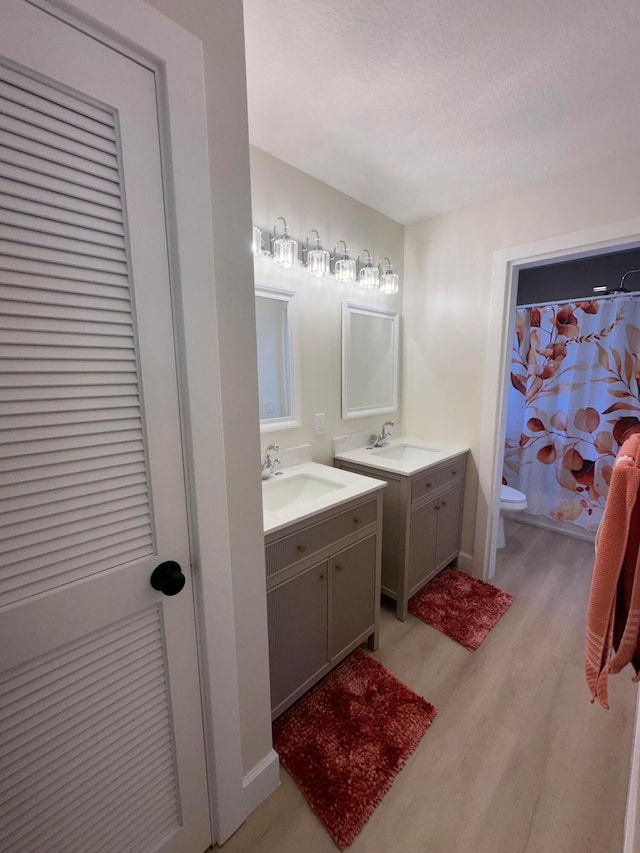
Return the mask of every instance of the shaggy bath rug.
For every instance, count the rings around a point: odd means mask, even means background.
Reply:
[[[514,599],[512,595],[454,568],[449,568],[441,573],[410,599],[408,603],[409,612],[447,635],[471,651],[477,649],[492,628],[506,611]]]
[[[273,722],[274,746],[282,763],[294,779],[340,849],[351,844],[377,806],[436,715],[435,708],[399,681],[365,651],[357,649],[317,685]]]

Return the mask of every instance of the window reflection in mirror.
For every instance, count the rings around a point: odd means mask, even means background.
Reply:
[[[343,303],[342,358],[342,418],[347,419],[397,411],[398,361],[398,334],[399,322],[398,313]]]
[[[297,372],[298,358],[294,298],[293,292],[258,286],[255,291],[260,427],[262,432],[299,426]]]

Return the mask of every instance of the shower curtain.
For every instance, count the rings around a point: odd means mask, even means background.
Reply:
[[[602,516],[615,456],[624,439],[640,430],[640,296],[617,296],[587,301],[546,305],[517,310],[513,345],[504,460],[505,481],[527,495],[528,512],[558,521],[569,522],[587,530],[595,530]]]

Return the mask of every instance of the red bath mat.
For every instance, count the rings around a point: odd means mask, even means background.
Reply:
[[[450,568],[441,573],[410,599],[408,603],[409,612],[447,635],[471,651],[478,648],[491,629],[506,611],[514,599],[512,595],[492,585],[472,577],[454,568]]]
[[[435,708],[399,681],[369,654],[358,649],[273,723],[274,746],[282,763],[300,787],[312,808],[341,850],[351,844],[377,806],[436,715]]]

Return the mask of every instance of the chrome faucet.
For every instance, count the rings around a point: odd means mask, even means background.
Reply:
[[[267,479],[275,473],[274,469],[276,465],[281,465],[280,461],[277,455],[279,448],[278,444],[269,444],[265,451],[264,459],[261,462],[261,473],[262,479]],[[272,459],[272,451],[276,455]]]
[[[381,447],[389,443],[387,438],[392,434],[386,430],[386,426],[395,426],[394,421],[390,420],[385,422],[382,426],[381,433],[378,435],[372,434],[370,439],[372,447]]]

